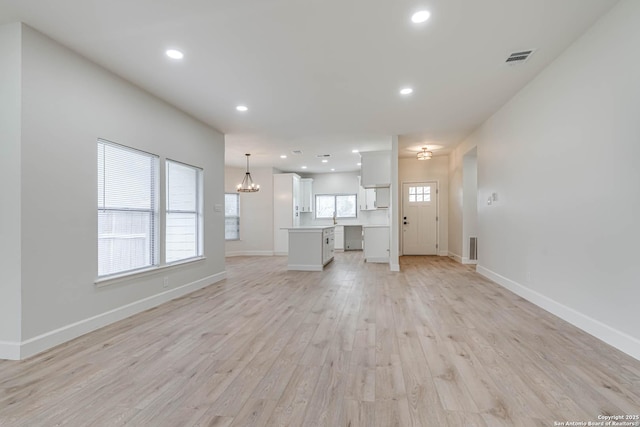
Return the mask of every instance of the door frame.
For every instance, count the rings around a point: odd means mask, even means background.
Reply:
[[[439,256],[440,252],[440,216],[439,189],[439,179],[426,179],[424,180],[420,180],[402,181],[399,186],[401,195],[400,200],[400,207],[399,212],[400,212],[398,225],[400,230],[402,230],[404,213],[404,196],[405,198],[404,188],[405,184],[434,183],[436,188],[436,239],[436,256]],[[400,231],[399,236],[399,255],[404,257],[404,232]]]

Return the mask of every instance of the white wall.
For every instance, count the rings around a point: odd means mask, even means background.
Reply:
[[[273,255],[273,168],[250,168],[251,176],[255,183],[260,185],[260,191],[255,193],[240,193],[240,240],[225,242],[226,256],[247,255]],[[225,192],[235,193],[237,184],[241,182],[246,172],[246,169],[225,167]]]
[[[448,224],[449,218],[449,160],[447,156],[438,156],[426,161],[419,161],[414,158],[401,158],[398,160],[399,166],[399,187],[402,188],[402,183],[434,181],[438,183],[438,215],[439,219],[438,230],[438,238],[439,242],[438,253],[445,256],[448,255],[449,247],[449,228]],[[401,224],[402,212],[399,212],[398,226],[401,230]],[[399,193],[398,205],[401,209],[402,201],[402,197]],[[400,253],[402,248],[401,233],[400,234]]]
[[[20,342],[20,311],[21,307],[20,280],[21,245],[20,238],[21,223],[20,136],[21,86],[20,70],[21,62],[21,33],[19,24],[0,25],[0,50],[3,56],[0,66],[0,187],[2,198],[0,213],[0,357],[2,357],[2,347],[8,352],[10,348],[7,343]],[[17,358],[15,353],[7,356],[13,358]]]
[[[472,263],[469,259],[470,251],[470,237],[477,237],[478,231],[477,221],[478,201],[477,168],[477,149],[475,148],[464,155],[463,160],[463,218],[462,263]]]
[[[106,71],[23,24],[22,29],[22,106],[21,168],[22,190],[21,235],[22,251],[21,280],[22,301],[21,348],[23,357],[105,324],[224,278],[224,212],[215,212],[214,204],[223,204],[224,141],[220,133]],[[168,268],[101,287],[94,285],[97,273],[96,138],[103,138],[159,155],[162,165],[166,157],[204,168],[205,216],[205,260]],[[168,277],[169,288],[163,288],[163,277]]]
[[[539,305],[640,359],[640,319],[638,312],[640,274],[636,268],[640,230],[637,214],[640,210],[640,168],[637,163],[640,156],[640,56],[628,53],[637,51],[637,42],[640,38],[640,1],[628,0],[621,2],[489,120],[464,142],[464,147],[478,146],[479,222],[479,271]],[[489,206],[484,202],[495,191],[500,201]],[[455,150],[458,162],[465,150]]]

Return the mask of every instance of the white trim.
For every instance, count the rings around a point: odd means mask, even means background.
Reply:
[[[230,251],[225,253],[225,257],[247,256],[274,256],[274,252],[272,251]]]
[[[448,256],[449,254],[449,252],[445,250],[441,250],[443,251],[438,251],[437,255],[440,256]]]
[[[463,260],[461,256],[452,252],[448,252],[448,256],[456,261],[460,263],[462,263]]]
[[[288,270],[299,271],[323,271],[324,266],[320,265],[321,266],[315,265],[288,265],[287,268]]]
[[[541,308],[555,315],[599,339],[640,361],[640,340],[603,323],[561,303],[494,272],[478,264],[477,269],[478,273],[520,296]]]
[[[400,264],[390,264],[390,271],[395,272],[400,272]]]
[[[365,259],[365,262],[374,263],[389,263],[390,261],[388,256],[386,257],[370,257]]]
[[[20,360],[20,342],[0,341],[0,360],[4,359],[5,360]]]
[[[220,281],[226,278],[226,271],[212,275],[184,285],[137,301],[89,318],[73,323],[24,341],[20,345],[20,359],[26,358],[100,328],[111,324],[190,293]]]
[[[463,257],[461,263],[467,265],[477,265],[478,263],[478,261],[476,260],[471,260],[467,257]]]
[[[95,280],[94,283],[97,287],[102,287],[133,279],[152,275],[159,272],[197,262],[206,260],[206,256],[201,256],[177,261],[168,264],[160,265],[113,275],[101,277]]]
[[[274,250],[273,255],[274,256],[288,256],[288,252],[275,252]]]

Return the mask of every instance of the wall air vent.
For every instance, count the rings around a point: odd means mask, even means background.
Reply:
[[[470,242],[469,260],[477,261],[477,237],[470,237]]]
[[[535,49],[531,49],[533,50],[528,50],[511,53],[507,59],[506,59],[505,63],[512,65],[525,63],[535,51]]]

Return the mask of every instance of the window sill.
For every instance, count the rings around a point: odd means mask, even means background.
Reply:
[[[129,272],[99,278],[94,281],[95,287],[103,287],[123,282],[135,278],[150,276],[158,273],[164,271],[176,268],[205,260],[207,258],[203,256],[178,261],[160,266],[155,266]]]

